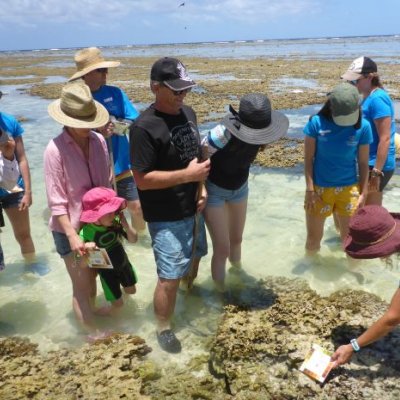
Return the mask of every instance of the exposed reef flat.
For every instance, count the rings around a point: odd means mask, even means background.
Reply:
[[[172,363],[160,365],[146,356],[151,350],[142,339],[129,335],[116,335],[105,341],[75,349],[67,349],[41,354],[35,345],[24,339],[12,337],[0,339],[0,399],[121,399],[153,399],[162,400],[203,399],[216,400],[239,399],[264,399],[285,400],[312,399],[323,400],[400,399],[400,331],[396,330],[380,341],[364,349],[354,357],[351,363],[332,371],[325,385],[320,385],[302,374],[298,369],[312,343],[318,343],[329,351],[356,336],[384,312],[388,305],[375,296],[361,291],[344,290],[323,298],[311,289],[306,282],[300,279],[268,278],[251,286],[246,285],[227,294],[225,310],[215,336],[204,353],[184,364]]]
[[[196,111],[200,123],[218,121],[226,112],[226,106],[230,104],[237,108],[241,96],[250,92],[260,92],[268,94],[275,109],[293,109],[324,102],[326,94],[339,82],[340,76],[347,68],[351,60],[339,61],[313,60],[296,60],[288,58],[273,59],[261,58],[247,60],[237,59],[193,58],[181,57],[190,72],[194,77],[199,86],[187,96],[187,101]],[[49,99],[58,98],[63,84],[58,78],[56,83],[45,83],[48,77],[65,77],[65,82],[75,71],[72,57],[61,56],[35,57],[11,56],[0,56],[0,85],[19,84],[32,84],[26,89],[30,94]],[[132,102],[148,104],[152,101],[153,96],[149,88],[149,70],[156,57],[119,57],[122,63],[121,67],[109,69],[109,83],[117,85],[126,91]],[[291,141],[289,148],[287,142],[283,141],[273,146],[273,152],[269,149],[258,157],[257,163],[263,166],[278,167],[289,167],[303,161],[302,141]],[[380,64],[379,69],[384,83],[394,99],[400,99],[400,83],[398,66],[391,64]]]

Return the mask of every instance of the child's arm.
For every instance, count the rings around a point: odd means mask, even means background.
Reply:
[[[119,215],[120,221],[121,224],[126,233],[128,242],[133,243],[137,242],[138,236],[136,230],[129,225],[122,211]]]
[[[203,159],[209,158],[216,152],[221,149],[227,144],[231,137],[231,133],[226,129],[224,125],[220,124],[208,131],[204,136],[201,142],[202,151],[203,155]]]

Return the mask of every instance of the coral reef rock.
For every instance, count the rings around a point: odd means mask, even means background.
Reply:
[[[331,400],[388,399],[400,399],[400,332],[397,330],[375,344],[365,348],[353,358],[351,363],[332,371],[323,385],[313,381],[298,370],[312,343],[317,343],[331,352],[339,345],[358,335],[386,310],[387,305],[375,296],[361,291],[348,290],[336,292],[328,297],[321,297],[302,280],[291,280],[284,278],[268,278],[261,283],[260,293],[265,293],[265,304],[227,305],[223,320],[220,325],[211,349],[211,368],[215,374],[226,382],[226,391],[236,399],[327,399]]]

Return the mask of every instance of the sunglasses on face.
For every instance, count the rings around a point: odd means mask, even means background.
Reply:
[[[191,91],[191,88],[189,88],[181,90],[174,90],[172,89],[168,86],[162,83],[161,82],[160,86],[165,87],[171,91],[175,96],[179,96],[180,95],[185,94]]]
[[[172,91],[175,96],[177,96],[188,93],[191,91],[191,88],[186,89],[181,90],[177,91],[173,90]]]
[[[108,68],[100,68],[96,69],[97,72],[100,73],[108,73]]]

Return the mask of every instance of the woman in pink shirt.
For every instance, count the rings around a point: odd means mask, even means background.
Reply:
[[[60,135],[49,142],[44,154],[44,162],[45,180],[48,203],[51,213],[49,225],[53,235],[57,251],[63,259],[72,282],[73,290],[73,308],[77,318],[85,326],[91,328],[94,309],[94,300],[96,293],[95,273],[88,268],[80,268],[76,262],[85,252],[85,247],[77,232],[79,231],[79,219],[82,207],[81,202],[84,193],[96,186],[110,186],[110,165],[107,148],[104,138],[91,130],[105,125],[109,120],[109,115],[106,109],[99,103],[93,100],[90,90],[83,82],[76,82],[65,86],[62,90],[61,98],[50,104],[48,108],[49,115],[64,126]]]

